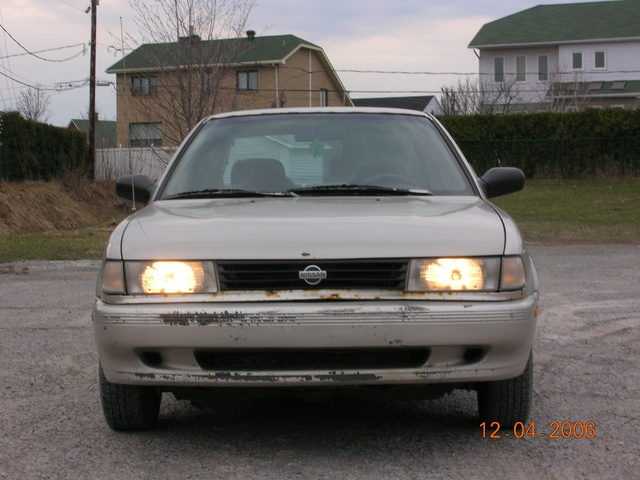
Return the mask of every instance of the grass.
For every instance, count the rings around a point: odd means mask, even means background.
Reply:
[[[620,180],[604,180],[600,179],[580,180],[540,180],[527,182],[524,191],[511,195],[494,199],[494,203],[508,212],[518,224],[526,241],[553,244],[640,244],[640,178],[629,178]]]
[[[7,235],[0,237],[0,263],[21,260],[67,260],[90,259],[101,259],[112,228],[94,227],[75,230],[59,230],[43,233],[12,235]]]
[[[640,244],[640,178],[617,180],[540,180],[527,182],[524,192],[494,199],[494,203],[505,210],[515,219],[527,241],[552,244]],[[0,235],[0,262],[37,259],[52,260],[100,259],[112,228],[93,227],[74,230],[56,230],[44,233]]]

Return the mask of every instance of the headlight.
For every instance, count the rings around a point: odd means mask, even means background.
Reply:
[[[129,294],[178,294],[211,293],[217,291],[213,269],[211,262],[155,261],[151,262],[125,262],[125,269],[127,290]]]
[[[419,259],[411,261],[407,290],[415,292],[455,292],[513,290],[522,289],[525,283],[524,267],[520,257],[488,257],[484,258],[441,258]]]
[[[212,262],[176,261],[133,261],[124,263],[124,272],[122,262],[109,261],[104,264],[102,275],[102,290],[108,294],[178,294],[215,293],[217,288]]]

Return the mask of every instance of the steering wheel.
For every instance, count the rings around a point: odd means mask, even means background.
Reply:
[[[385,186],[393,188],[395,187],[402,188],[422,188],[412,179],[404,175],[392,173],[384,173],[371,176],[357,183],[365,185],[372,185]],[[383,185],[378,184],[383,183]]]

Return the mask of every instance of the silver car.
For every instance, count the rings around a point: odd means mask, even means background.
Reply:
[[[477,392],[480,420],[508,425],[527,420],[532,396],[532,346],[538,308],[538,282],[535,268],[514,221],[487,199],[523,189],[524,175],[515,168],[493,168],[478,178],[444,128],[431,115],[405,110],[350,108],[313,108],[234,112],[205,118],[186,138],[157,185],[142,175],[123,176],[116,184],[119,196],[149,204],[120,223],[109,240],[99,279],[92,321],[100,360],[99,379],[103,412],[109,426],[116,430],[150,429],[157,422],[162,394],[170,391],[176,398],[201,401],[239,394],[390,394],[396,397],[435,398],[459,388]]]

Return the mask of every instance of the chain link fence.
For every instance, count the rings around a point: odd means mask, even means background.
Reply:
[[[544,179],[573,179],[603,177],[640,177],[640,137],[621,137],[619,138],[577,139],[559,140],[555,139],[531,140],[463,140],[457,142],[468,160],[480,175],[492,167],[503,166],[517,167],[523,170],[527,178]]]

